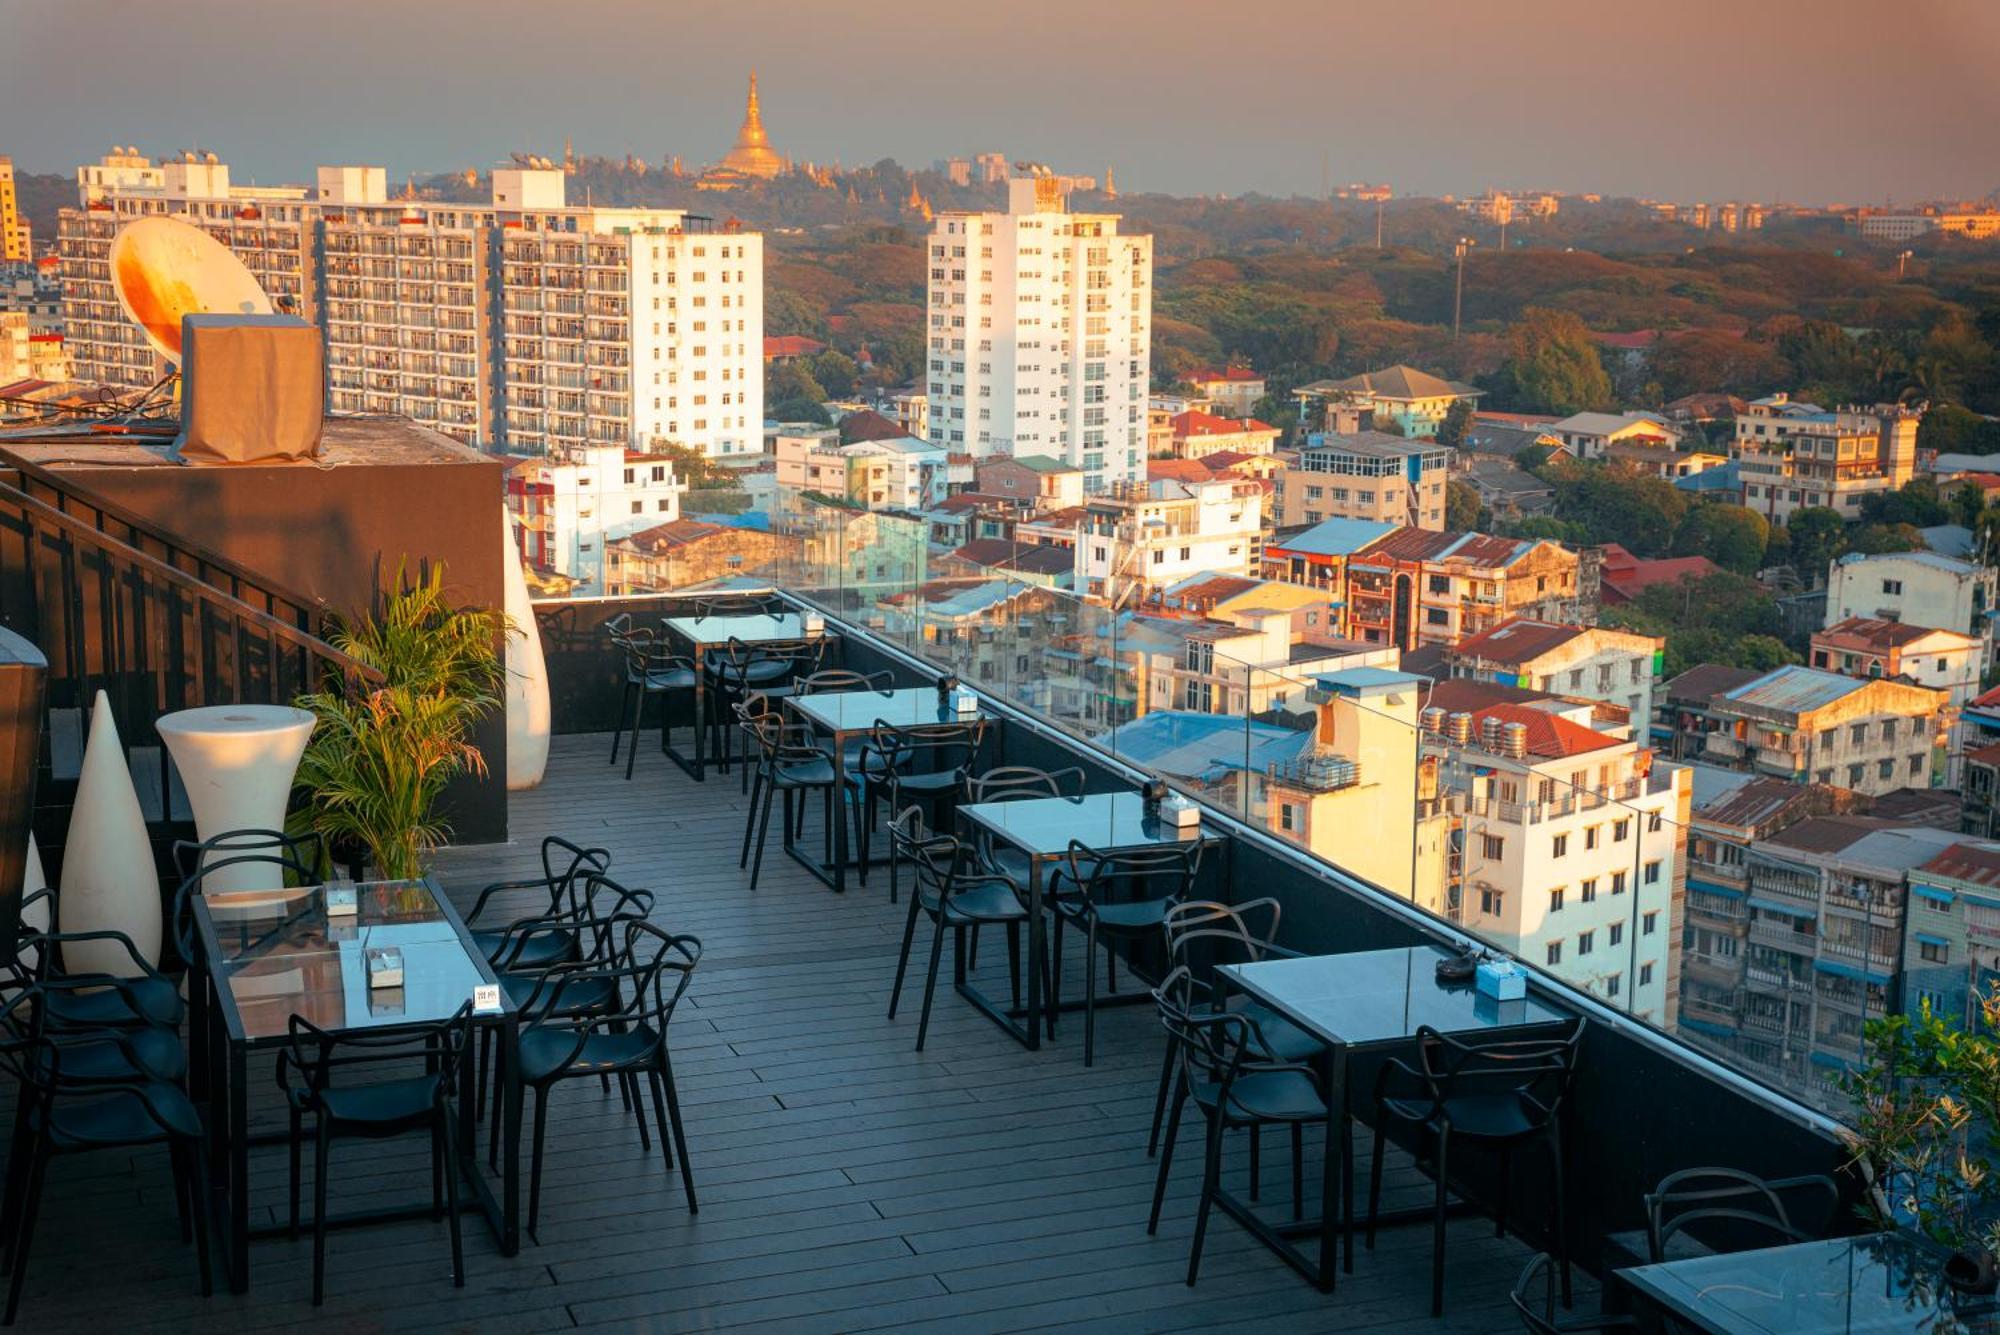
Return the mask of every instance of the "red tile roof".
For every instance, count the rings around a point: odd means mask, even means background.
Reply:
[[[1236,464],[1259,457],[1245,452],[1230,450],[1222,450],[1202,456],[1199,462],[1212,470],[1221,470],[1229,468]]]
[[[1395,562],[1416,562],[1432,559],[1462,538],[1464,534],[1405,527],[1400,527],[1353,553],[1350,563],[1378,567]]]
[[[1612,603],[1629,601],[1646,588],[1659,584],[1676,585],[1687,579],[1701,579],[1720,572],[1720,568],[1706,557],[1697,556],[1643,560],[1637,558],[1617,544],[1606,544],[1603,549],[1602,583]]]
[[[1513,618],[1457,644],[1451,652],[1459,658],[1484,660],[1488,662],[1517,665],[1531,661],[1565,644],[1584,633],[1584,627],[1546,622],[1524,618]]]
[[[1202,368],[1183,377],[1188,383],[1198,384],[1222,381],[1231,382],[1261,382],[1266,377],[1250,368],[1233,366],[1224,369]]]
[[[1851,648],[1872,652],[1883,652],[1907,645],[1933,633],[1933,628],[1877,618],[1850,617],[1814,633],[1811,638],[1815,646],[1823,642],[1830,647]]]
[[[1147,461],[1147,475],[1150,480],[1174,480],[1184,482],[1204,482],[1213,480],[1214,474],[1204,463],[1187,459],[1159,459]]]
[[[1176,439],[1214,435],[1236,435],[1258,432],[1276,433],[1278,429],[1255,418],[1235,419],[1222,418],[1193,408],[1171,418],[1172,433]]]
[[[1496,718],[1506,723],[1521,723],[1527,730],[1527,749],[1529,754],[1542,758],[1563,758],[1587,753],[1622,744],[1618,739],[1571,722],[1545,710],[1519,704],[1505,703],[1488,706],[1476,712],[1475,719]]]
[[[1988,845],[1961,843],[1952,846],[1932,860],[1922,865],[1918,870],[1990,887],[2000,886],[2000,850]]]
[[[805,336],[793,335],[765,336],[763,356],[767,360],[777,357],[796,357],[816,354],[827,348],[825,343]]]
[[[1661,336],[1658,330],[1648,329],[1623,333],[1593,332],[1590,338],[1602,345],[1628,351],[1642,351],[1651,347]]]

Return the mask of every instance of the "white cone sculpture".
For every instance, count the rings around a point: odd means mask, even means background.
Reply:
[[[546,662],[526,582],[512,512],[503,507],[503,550],[504,611],[511,624],[505,636],[507,755],[507,789],[512,792],[537,787],[543,779],[550,747],[551,709]]]
[[[158,962],[162,927],[161,896],[143,815],[106,694],[100,690],[95,699],[63,860],[60,894],[63,932],[114,930],[124,934],[148,962]],[[130,977],[135,968],[127,952],[115,941],[78,942],[64,947],[64,966],[72,973],[95,972]]]
[[[38,891],[47,888],[47,877],[32,830],[28,834],[21,896],[24,901]],[[24,931],[43,932],[49,930],[51,924],[50,901],[44,898],[33,903],[27,904],[22,908],[20,926]],[[32,970],[39,961],[39,947],[30,947],[21,951],[21,961],[27,967]]]

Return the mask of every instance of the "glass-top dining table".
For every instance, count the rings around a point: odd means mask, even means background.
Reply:
[[[709,714],[709,665],[711,656],[735,643],[749,648],[807,640],[838,642],[823,626],[809,628],[800,612],[676,616],[663,618],[661,625],[670,643],[686,652],[695,667],[694,702],[695,737],[693,755],[685,756],[669,744],[666,749],[670,759],[694,780],[704,781],[707,768],[707,733],[713,722]]]
[[[293,1015],[335,1035],[445,1021],[472,1002],[474,1024],[494,1028],[501,1043],[502,1072],[513,1072],[519,1016],[455,909],[433,880],[425,879],[344,885],[355,897],[354,913],[329,913],[328,887],[320,885],[198,893],[189,902],[200,954],[198,979],[191,978],[192,1087],[208,1102],[212,1188],[223,1197],[223,1249],[233,1289],[248,1290],[248,1240],[277,1229],[251,1227],[249,1148],[283,1138],[250,1128],[248,1062],[252,1053],[287,1047]],[[518,1251],[520,1088],[517,1079],[504,1080],[498,1110],[505,1149],[497,1199],[476,1160],[474,1063],[465,1061],[461,1069],[459,1167],[471,1206],[484,1213],[504,1255]],[[402,986],[370,987],[367,953],[391,946],[401,954]],[[419,1206],[329,1218],[330,1226],[431,1213],[428,1198]]]

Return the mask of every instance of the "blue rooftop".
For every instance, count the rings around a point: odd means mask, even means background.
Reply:
[[[1308,555],[1337,556],[1351,555],[1397,529],[1396,525],[1375,521],[1335,518],[1323,521],[1287,540],[1282,540],[1272,544],[1286,551]]]
[[[1677,489],[1694,494],[1733,491],[1740,487],[1740,464],[1734,461],[1690,475],[1674,479],[1673,484]]]
[[[1428,683],[1432,679],[1420,675],[1371,666],[1360,666],[1335,672],[1315,675],[1314,680],[1322,689],[1345,695],[1355,695],[1365,691],[1403,686],[1414,687]]]

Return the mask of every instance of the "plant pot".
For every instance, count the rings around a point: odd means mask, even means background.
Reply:
[[[1955,1292],[1974,1295],[1992,1295],[2000,1288],[2000,1262],[1990,1250],[1983,1248],[1966,1248],[1956,1252],[1944,1263],[1944,1274],[1947,1282]]]
[[[294,774],[314,726],[314,716],[306,710],[278,705],[226,705],[178,711],[162,716],[155,725],[176,766],[193,812],[198,838],[205,841],[235,830],[282,830]],[[267,888],[271,872],[255,864],[228,867],[203,881],[205,889],[230,890]]]

